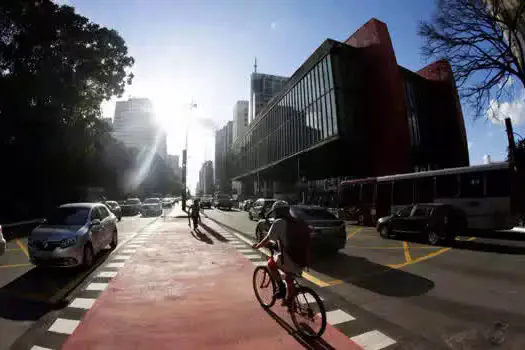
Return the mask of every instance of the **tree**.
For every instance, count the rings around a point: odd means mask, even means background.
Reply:
[[[87,186],[105,182],[100,173],[96,171],[104,144],[109,136],[108,131],[100,120],[100,105],[103,100],[123,94],[126,85],[131,83],[133,76],[129,71],[135,60],[129,55],[124,41],[116,31],[100,26],[77,14],[72,7],[56,5],[48,0],[21,0],[0,2],[0,158],[10,171],[2,171],[3,180],[0,184],[0,195],[5,198],[0,203],[11,203],[15,199],[26,201],[31,198],[32,207],[38,208],[37,203],[39,199],[50,204],[64,198],[71,189],[80,186]]]
[[[503,97],[510,96],[512,91],[511,86],[513,80],[517,80],[525,88],[525,2],[518,0],[437,0],[437,10],[430,22],[421,22],[419,26],[419,35],[423,37],[425,41],[422,49],[423,55],[429,58],[447,59],[451,65],[462,96],[474,107],[475,117],[481,116],[492,101],[501,101]]]

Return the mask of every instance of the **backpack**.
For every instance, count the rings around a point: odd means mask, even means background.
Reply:
[[[293,219],[294,220],[287,220],[287,228],[286,232],[288,245],[284,248],[289,257],[293,260],[293,262],[302,268],[310,266],[311,262],[312,248],[311,230],[305,222]]]

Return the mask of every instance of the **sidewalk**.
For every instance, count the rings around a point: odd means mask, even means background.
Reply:
[[[65,350],[98,349],[266,349],[361,349],[354,342],[328,324],[323,340],[312,343],[307,343],[290,330],[291,321],[284,309],[276,304],[270,313],[261,308],[254,295],[252,287],[252,276],[254,265],[226,241],[201,229],[201,233],[190,233],[185,219],[173,219],[177,212],[175,207],[165,222],[161,222],[158,229],[149,234],[147,241],[130,257],[87,313],[63,346]]]

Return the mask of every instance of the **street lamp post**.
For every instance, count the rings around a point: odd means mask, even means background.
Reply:
[[[188,139],[188,132],[189,130],[188,125],[188,121],[186,125],[185,143],[185,147],[182,153],[182,199],[182,211],[186,211],[187,189],[187,161]],[[197,104],[192,101],[192,102],[189,107],[190,109],[190,117],[191,115],[191,111],[195,108],[197,108]]]

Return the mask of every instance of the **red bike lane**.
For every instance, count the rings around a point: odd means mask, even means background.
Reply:
[[[151,233],[148,241],[126,263],[99,297],[62,348],[67,349],[137,349],[141,348],[164,349],[297,349],[306,347],[312,349],[362,349],[346,336],[329,324],[322,339],[314,341],[303,339],[295,333],[289,316],[279,302],[268,312],[259,305],[255,297],[252,286],[253,264],[224,240],[200,229],[200,233],[191,233],[185,219],[171,219],[164,222],[156,232]]]

